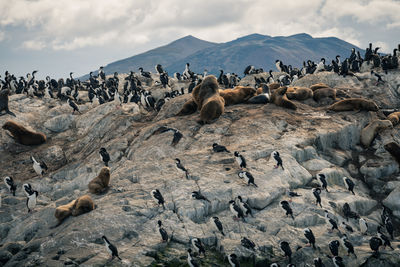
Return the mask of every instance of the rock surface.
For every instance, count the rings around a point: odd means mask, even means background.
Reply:
[[[182,117],[173,116],[189,96],[181,96],[166,103],[158,114],[146,111],[135,104],[125,104],[119,109],[111,102],[96,107],[88,103],[80,106],[83,115],[72,115],[68,104],[14,94],[10,99],[10,108],[17,116],[16,121],[43,132],[49,137],[48,143],[34,147],[28,147],[16,144],[4,131],[0,131],[0,177],[13,176],[18,186],[15,198],[2,186],[2,205],[0,209],[0,266],[162,266],[167,263],[173,266],[182,266],[186,260],[186,252],[192,238],[200,238],[206,246],[206,257],[196,258],[204,266],[229,266],[226,255],[236,252],[244,266],[251,266],[254,256],[258,267],[278,261],[283,267],[288,263],[279,248],[279,242],[285,240],[289,242],[293,252],[293,262],[298,266],[312,265],[313,258],[321,256],[326,266],[333,266],[328,246],[329,241],[341,238],[337,232],[328,233],[324,217],[325,208],[340,222],[344,220],[342,208],[345,203],[368,222],[370,228],[366,237],[359,232],[358,221],[350,218],[348,222],[356,232],[347,234],[355,249],[358,258],[348,255],[342,247],[339,252],[347,266],[380,266],[395,266],[400,264],[399,243],[399,231],[395,229],[394,251],[382,249],[380,259],[373,258],[368,243],[369,238],[375,235],[383,204],[392,210],[394,223],[397,228],[400,217],[399,165],[382,146],[391,141],[400,142],[399,126],[380,132],[367,150],[360,146],[360,131],[380,114],[374,112],[327,112],[315,102],[312,106],[296,100],[297,111],[288,110],[274,105],[237,105],[226,107],[225,113],[214,123],[202,126],[196,123],[199,113]],[[382,108],[400,107],[398,71],[388,73],[388,87],[377,87],[368,81],[359,81],[353,77],[342,78],[335,74],[323,73],[307,76],[296,82],[296,86],[308,86],[321,81],[334,88],[341,88],[353,97],[371,98]],[[103,195],[90,195],[97,206],[95,210],[77,217],[69,217],[59,227],[49,229],[57,223],[54,216],[55,208],[89,192],[87,186],[104,165],[99,156],[99,147],[105,147],[110,155],[111,182],[109,190]],[[248,216],[245,223],[232,220],[228,202],[240,195],[253,210],[254,217]],[[254,176],[257,187],[246,185],[237,175],[239,169],[233,156],[233,151],[238,151],[246,158],[249,172]],[[21,188],[23,182],[29,182],[39,193],[36,211],[28,215],[26,205],[26,198]],[[313,178],[318,173],[325,173],[329,192],[321,192],[322,208],[316,205],[311,189],[319,185]],[[290,202],[295,218],[287,217],[278,202],[289,199],[284,192],[289,188],[302,195]],[[121,260],[108,261],[109,256],[101,238],[104,234],[117,246]],[[44,177],[38,177],[32,168],[31,155],[45,161],[50,168]],[[179,130],[184,136],[176,146],[171,146],[173,132],[153,134],[161,125]],[[304,227],[311,228],[316,238],[317,251],[307,246],[303,233]],[[165,210],[151,199],[150,191],[157,188],[165,198]],[[172,240],[162,244],[156,221],[161,220]],[[179,158],[190,173],[190,179],[183,178],[175,167],[175,158]],[[348,192],[342,179],[344,175],[355,182],[355,196]],[[212,216],[218,216],[225,229],[225,237],[215,230]],[[275,150],[279,151],[285,169],[273,168],[276,163],[271,154]],[[215,142],[226,146],[232,153],[212,153],[212,146]],[[244,248],[239,241],[245,236],[256,244],[255,251]],[[191,192],[200,190],[211,202],[191,199]],[[0,117],[0,126],[11,117],[7,115]]]

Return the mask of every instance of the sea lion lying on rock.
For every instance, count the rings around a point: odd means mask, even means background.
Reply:
[[[400,166],[400,146],[395,142],[392,142],[385,144],[384,147],[395,159],[398,163]]]
[[[389,114],[387,118],[389,120],[392,122],[393,126],[397,125],[399,123],[400,113],[400,112],[394,112],[390,114]]]
[[[85,213],[89,212],[95,208],[94,203],[90,196],[89,195],[85,195],[76,199],[65,205],[60,206],[56,208],[55,215],[56,219],[58,220],[58,224],[55,227],[59,226],[65,219],[71,215],[74,216],[78,216]]]
[[[109,184],[110,180],[110,169],[107,167],[103,167],[100,172],[98,176],[91,180],[88,185],[89,191],[90,192],[94,194],[100,194],[104,192],[107,188]]]
[[[289,87],[287,90],[286,94],[288,99],[293,100],[299,100],[299,101],[308,99],[309,98],[313,97],[313,92],[311,89],[304,87]]]
[[[293,102],[288,99],[286,95],[287,87],[280,87],[271,93],[270,102],[270,103],[274,103],[275,105],[291,109],[296,110],[297,108],[297,107]]]
[[[240,86],[238,86],[232,89],[219,90],[219,94],[223,97],[225,102],[225,106],[233,105],[243,103],[245,102],[255,95],[256,91],[254,88],[250,87]]]
[[[388,127],[392,127],[392,124],[390,120],[374,120],[361,130],[360,140],[363,146],[365,147],[369,147],[379,130],[384,129]]]
[[[319,83],[315,84],[311,86],[310,87],[311,90],[314,91],[321,88],[329,88],[329,86],[323,83]]]
[[[38,145],[46,142],[46,137],[43,133],[30,131],[20,124],[16,122],[12,121],[8,121],[1,127],[4,129],[9,131],[14,139],[19,143],[25,145]]]
[[[324,87],[326,88],[323,88],[315,89],[313,93],[313,99],[317,102],[318,102],[322,99],[328,97],[334,100],[336,100],[336,89],[332,88]]]
[[[328,107],[329,110],[336,111],[346,111],[359,110],[374,111],[378,111],[378,107],[375,103],[374,101],[361,98],[348,98],[350,99],[345,99],[337,102]]]

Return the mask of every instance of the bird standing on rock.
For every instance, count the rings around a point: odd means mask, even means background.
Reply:
[[[83,114],[79,111],[79,109],[77,105],[74,100],[73,100],[70,98],[69,97],[67,101],[68,103],[73,109],[73,114],[76,110],[79,114]]]
[[[283,171],[284,169],[282,160],[278,151],[273,151],[272,154],[277,163],[274,167],[274,168],[278,168],[280,165]]]
[[[255,186],[255,187],[259,187],[254,183],[254,178],[250,172],[244,171],[240,171],[238,174],[239,178],[245,179],[246,182],[249,187],[251,184]]]
[[[105,242],[105,246],[111,257],[110,260],[112,260],[116,257],[120,260],[122,259],[119,257],[117,248],[108,240],[106,236],[102,236],[103,241]]]
[[[189,175],[188,170],[184,167],[179,158],[176,158],[175,161],[176,165],[176,169],[179,170],[177,171],[185,175],[186,179],[189,179]]]
[[[224,236],[225,236],[224,232],[223,231],[223,226],[221,222],[218,217],[214,216],[213,219],[215,225],[218,231]]]
[[[31,158],[31,159],[33,163],[33,168],[38,175],[43,176],[43,174],[46,172],[44,171],[49,169],[48,168],[44,161],[42,161],[38,162],[32,155]]]
[[[247,166],[245,158],[238,152],[236,150],[234,153],[235,159],[241,169],[246,168]]]
[[[225,152],[230,153],[230,152],[226,147],[222,145],[218,145],[217,143],[213,143],[213,151],[217,153],[221,152]]]
[[[293,220],[294,220],[293,212],[288,202],[286,201],[281,201],[280,203],[282,208],[286,211],[286,216],[290,215]]]
[[[106,164],[104,165],[108,167],[108,163],[110,160],[110,156],[106,149],[103,147],[101,148],[100,149],[99,153],[101,157],[101,160]]]
[[[234,220],[239,220],[241,217],[243,220],[244,221],[245,220],[243,211],[242,210],[235,202],[236,201],[233,200],[229,201],[230,209],[234,216]]]
[[[168,234],[164,228],[163,229],[161,220],[158,220],[158,226],[159,230],[162,240],[162,242],[167,242],[168,240]]]
[[[10,193],[11,192],[15,197],[16,187],[16,186],[13,179],[11,178],[13,177],[7,176],[4,178],[4,182]]]
[[[155,189],[151,191],[151,195],[154,200],[155,200],[158,205],[162,205],[163,209],[165,209],[165,205],[164,207],[165,202],[163,197],[161,193],[158,189]]]

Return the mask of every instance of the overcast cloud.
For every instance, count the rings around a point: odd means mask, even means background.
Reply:
[[[274,36],[281,35],[285,36],[304,32],[316,37],[335,36],[365,49],[370,41],[382,47],[382,52],[390,52],[400,41],[400,0],[358,0],[354,1],[342,0],[308,0],[304,1],[286,0],[271,1],[257,0],[182,1],[177,0],[32,0],[0,0],[0,74],[7,70],[22,76],[36,68],[42,78],[48,74],[54,77],[66,77],[71,70],[78,76],[85,74],[92,70],[116,60],[131,56],[168,43],[174,40],[190,34],[201,39],[216,42],[226,42],[248,34],[257,33]]]

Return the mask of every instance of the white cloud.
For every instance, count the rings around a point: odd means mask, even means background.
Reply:
[[[375,43],[374,42],[375,47],[380,47],[379,51],[377,52],[387,53],[391,53],[392,51],[392,47],[390,47],[387,43],[379,41]]]
[[[46,44],[44,42],[37,40],[29,40],[24,42],[23,41],[22,47],[28,50],[41,50],[46,47]]]

